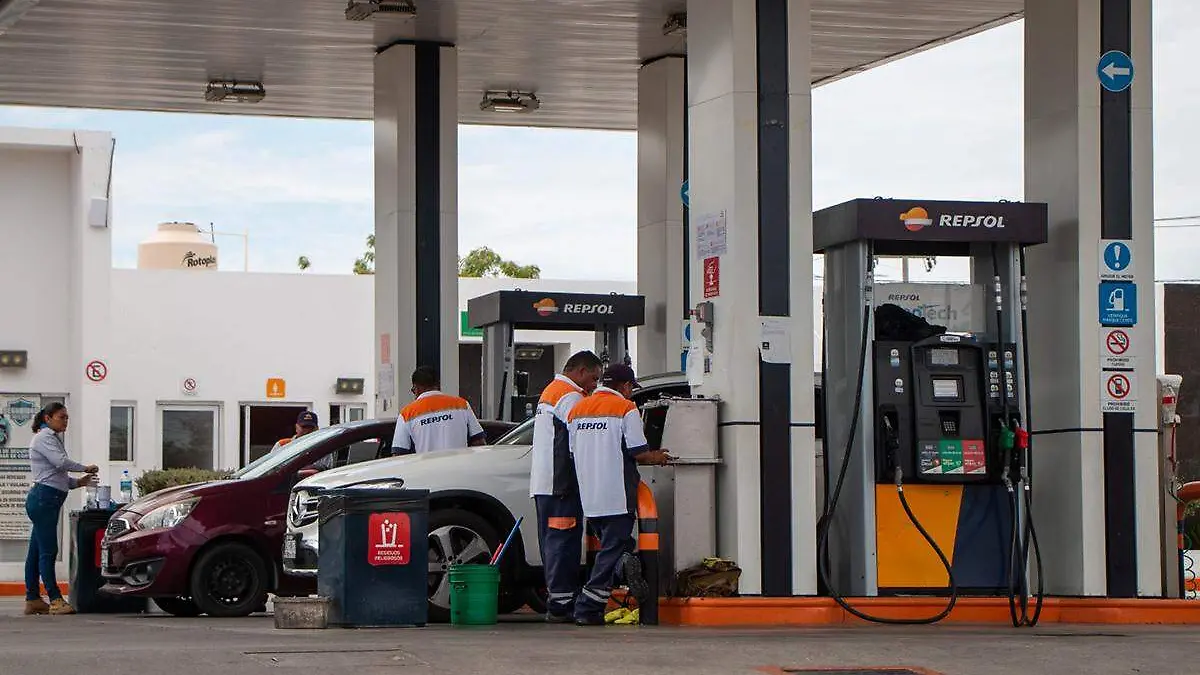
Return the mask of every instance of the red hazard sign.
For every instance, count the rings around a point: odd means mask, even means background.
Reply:
[[[1111,397],[1116,400],[1122,400],[1129,396],[1132,388],[1129,378],[1120,372],[1109,375],[1106,385],[1106,390]]]
[[[1113,355],[1122,355],[1129,349],[1130,343],[1129,335],[1124,330],[1112,330],[1107,334],[1105,342],[1107,350]]]
[[[367,555],[369,564],[374,566],[393,565],[406,565],[410,562],[411,539],[411,530],[409,514],[401,512],[399,513],[374,513],[370,515],[368,525],[368,548]]]
[[[703,290],[705,299],[720,296],[720,280],[719,257],[710,257],[703,260],[704,271],[703,278]]]

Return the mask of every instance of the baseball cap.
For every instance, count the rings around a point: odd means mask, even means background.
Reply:
[[[315,413],[311,411],[304,411],[298,415],[296,425],[303,427],[310,427],[315,428],[319,426],[317,417]]]
[[[611,384],[630,383],[635,387],[639,387],[633,370],[630,366],[623,364],[612,364],[602,373],[601,382],[606,385]]]

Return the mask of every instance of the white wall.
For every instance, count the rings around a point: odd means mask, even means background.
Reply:
[[[0,394],[64,397],[72,412],[67,441],[72,456],[86,463],[99,463],[105,448],[88,440],[107,434],[108,384],[88,382],[83,367],[89,360],[104,357],[109,336],[107,311],[111,257],[111,237],[107,225],[106,191],[112,138],[107,133],[5,128],[0,129],[0,269],[4,276],[4,310],[0,317],[0,349],[28,351],[28,368],[0,371]],[[0,579],[22,578],[25,540],[0,540]],[[19,502],[25,487],[18,482],[5,481],[3,499]],[[98,227],[89,227],[88,210],[94,199],[100,207]],[[21,509],[6,508],[3,517],[23,526]],[[78,504],[77,497],[67,505]]]
[[[161,466],[158,409],[164,405],[220,406],[220,441],[217,468],[237,468],[240,464],[240,405],[247,403],[282,403],[312,406],[323,426],[329,423],[330,403],[369,403],[374,395],[372,327],[374,322],[373,287],[370,277],[344,275],[208,273],[168,270],[113,270],[112,278],[113,343],[116,347],[110,364],[113,401],[136,403],[134,467],[139,471]],[[364,394],[351,396],[334,393],[337,377],[364,378]],[[283,378],[286,383],[285,399],[267,399],[267,378]],[[199,383],[195,395],[185,395],[182,384],[187,377]],[[114,466],[115,474],[128,465]]]

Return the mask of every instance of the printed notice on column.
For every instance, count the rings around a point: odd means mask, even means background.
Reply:
[[[760,352],[763,363],[780,364],[790,364],[792,360],[791,351],[791,344],[790,317],[760,317],[761,321]]]
[[[696,258],[702,260],[727,254],[726,219],[726,211],[722,211],[715,213],[706,214],[697,219],[696,234]]]

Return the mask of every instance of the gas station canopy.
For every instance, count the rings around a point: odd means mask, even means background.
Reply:
[[[648,59],[686,53],[686,31],[665,29],[671,16],[686,11],[684,0],[414,0],[416,16],[378,13],[358,22],[346,19],[347,0],[15,0],[0,0],[0,104],[357,119],[373,118],[373,58],[378,48],[406,40],[436,41],[458,46],[459,106],[461,123],[631,130],[637,126],[637,69]],[[812,0],[812,82],[817,86],[927,48],[1020,18],[1025,0]],[[541,108],[525,115],[480,110],[485,91],[535,92]],[[205,100],[206,87],[213,81],[263,84],[266,98],[255,104]]]

